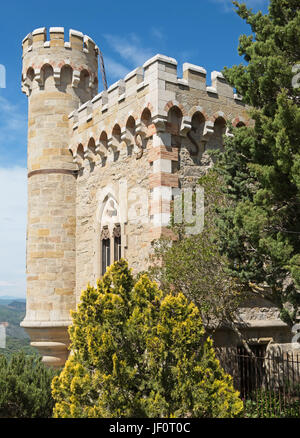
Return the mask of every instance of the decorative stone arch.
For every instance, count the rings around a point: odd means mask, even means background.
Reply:
[[[70,63],[63,63],[63,65],[60,65],[60,85],[63,87],[71,86],[72,84],[73,78],[73,74],[74,70]]]
[[[35,78],[35,72],[32,66],[29,66],[22,74],[22,91],[25,92],[26,95],[29,96],[32,90],[33,86],[33,82]],[[0,87],[1,89],[1,85],[0,83]]]
[[[136,119],[132,116],[134,115],[129,115],[127,118],[125,127],[133,136],[135,131],[136,125]]]
[[[248,126],[248,123],[247,122],[243,117],[239,116],[235,118],[234,118],[231,123],[232,123],[233,127]]]
[[[181,111],[183,116],[188,116],[188,113],[185,108],[182,104],[175,100],[174,101],[170,101],[165,105],[164,110],[168,113],[172,107],[178,107]]]
[[[209,120],[209,117],[203,108],[204,107],[198,106],[194,106],[189,110],[188,115],[191,119],[192,119],[195,114],[198,113],[202,114],[206,122],[207,121]]]
[[[120,152],[121,148],[121,127],[118,121],[115,121],[112,128],[110,136],[108,139],[107,145],[108,157],[108,161],[112,161],[110,162],[116,161],[119,157]]]
[[[166,125],[166,130],[172,135],[179,136],[180,134],[182,122],[184,115],[182,111],[180,106],[174,105],[172,105],[169,109],[168,111]]]
[[[119,122],[115,121],[115,122],[112,128],[111,133],[111,137],[113,137],[119,144],[121,140],[121,126]]]
[[[101,129],[101,132],[99,136],[99,142],[107,151],[108,145],[108,138],[107,131],[103,129],[102,131]]]
[[[35,74],[34,70],[32,66],[29,66],[26,72],[25,77],[27,79],[31,81],[31,83],[34,79]]]
[[[221,118],[224,119],[225,123],[227,123],[228,119],[223,111],[219,111],[215,112],[210,118],[210,122],[211,120],[214,124],[215,123],[217,119]]]
[[[93,135],[91,135],[90,137],[89,135],[89,139],[87,143],[86,150],[90,150],[89,149],[94,152],[95,152],[96,144],[96,143],[95,139]]]
[[[82,157],[83,159],[84,153],[84,147],[82,142],[78,143],[78,144],[76,148],[76,155],[78,155]]]
[[[153,113],[154,108],[152,104],[149,102],[148,102],[146,106],[143,108],[146,109],[146,108],[151,112],[149,113]]]
[[[83,145],[81,141],[75,148],[74,150],[73,157],[74,157],[73,160],[75,164],[77,164],[79,170],[82,170],[84,166],[84,162],[85,158],[84,159],[85,154],[85,150]]]
[[[207,120],[203,112],[201,107],[193,107],[199,109],[194,112],[190,119],[190,125],[191,129],[187,133],[187,137],[190,141],[191,145],[189,148],[190,155],[194,157],[200,159],[201,155],[203,154],[207,140],[204,140],[206,121]]]
[[[48,65],[52,67],[53,71],[55,67],[55,63],[52,61],[48,59],[44,59],[42,63],[41,63],[39,67],[41,70],[46,66]]]
[[[217,111],[219,112],[214,113],[210,120],[212,124],[213,124],[211,133],[209,137],[208,141],[205,146],[205,149],[216,149],[223,148],[224,146],[224,140],[223,138],[226,133],[227,121],[225,114],[221,111]]]
[[[121,131],[121,141],[122,147],[121,152],[125,158],[126,155],[127,156],[131,156],[134,147],[134,143],[137,125],[136,124],[136,120],[132,114],[132,111],[130,115],[129,113],[126,120],[125,126]]]
[[[101,159],[102,166],[105,166],[107,158],[108,150],[108,138],[106,130],[102,129],[100,132],[100,134],[96,135],[97,140],[98,139],[96,143],[96,150],[95,150],[98,155],[100,155]]]
[[[80,89],[81,87],[85,89],[89,87],[90,85],[91,75],[90,71],[86,68],[82,68],[80,71],[80,80],[78,86]]]
[[[153,109],[152,105],[148,103],[143,109],[141,113],[140,112],[140,117],[137,121],[137,130],[139,133],[143,133],[143,135],[147,138],[151,137],[155,132],[155,125],[153,124],[153,120],[152,113]]]
[[[89,139],[84,148],[84,158],[90,161],[91,166],[94,166],[96,159],[96,143],[95,139],[93,135],[91,135],[90,134]]]
[[[35,69],[35,79],[39,84],[39,85],[44,87],[46,85],[47,81],[51,81],[51,77],[54,81],[54,69],[53,63],[50,62],[45,60],[40,69]],[[55,80],[52,84],[55,85]]]
[[[147,105],[142,111],[140,117],[140,122],[147,128],[149,127],[152,121],[152,114],[151,110]]]

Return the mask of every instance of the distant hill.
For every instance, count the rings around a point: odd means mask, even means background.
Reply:
[[[0,305],[4,304],[8,304],[14,301],[25,303],[26,303],[26,299],[24,298],[17,297],[13,296],[0,296]]]
[[[25,301],[26,303],[26,298],[24,297],[15,296],[7,295],[1,295],[0,298],[0,300],[7,300],[11,301],[14,300],[21,301]]]
[[[24,319],[26,307],[26,303],[25,299],[12,298],[8,299],[7,297],[0,297],[0,322],[7,322],[8,324],[6,331],[6,349],[0,349],[0,354],[5,354],[3,355],[10,356],[14,352],[21,350],[25,351],[28,354],[37,354],[36,350],[30,346],[30,340],[24,329],[20,326],[20,322]]]

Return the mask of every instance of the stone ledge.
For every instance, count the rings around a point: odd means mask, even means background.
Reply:
[[[72,321],[63,321],[65,320],[59,321],[29,321],[23,320],[20,324],[21,327],[27,328],[31,328],[56,327],[54,328],[61,327],[67,327],[71,325],[72,323]]]

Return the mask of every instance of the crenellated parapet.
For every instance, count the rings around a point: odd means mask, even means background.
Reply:
[[[211,73],[211,83],[207,84],[207,73],[204,68],[187,63],[183,64],[183,72],[182,77],[178,77],[177,63],[175,59],[160,55],[156,55],[145,63],[128,74],[122,79],[111,85],[108,90],[98,94],[69,115],[70,143],[70,149],[80,170],[92,162],[102,166],[129,156],[140,159],[146,146],[147,139],[160,132],[168,132],[173,135],[189,139],[193,144],[208,143],[210,137],[220,129],[220,123],[232,122],[234,126],[246,125],[248,121],[245,106],[242,102],[241,97],[236,95],[233,89],[225,80],[222,73],[215,71]],[[225,128],[224,134],[228,133]]]
[[[57,87],[61,87],[65,85],[66,80],[71,82],[72,88],[85,87],[89,88],[91,92],[90,96],[93,97],[98,92],[98,59],[99,49],[93,40],[88,36],[78,31],[70,29],[69,34],[69,41],[65,41],[65,32],[63,27],[51,27],[49,30],[49,39],[47,39],[47,29],[44,27],[35,30],[26,36],[22,42],[23,52],[22,91],[29,96],[35,86],[42,90],[50,70]]]

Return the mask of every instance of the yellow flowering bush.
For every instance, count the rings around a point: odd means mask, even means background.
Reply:
[[[126,262],[121,260],[110,267],[96,288],[88,286],[83,293],[77,311],[72,313],[73,323],[69,330],[71,341],[71,353],[60,375],[54,378],[52,385],[52,394],[55,401],[54,417],[158,417],[162,418],[181,417],[233,417],[239,414],[243,406],[238,393],[234,390],[231,377],[225,373],[215,355],[211,340],[206,337],[197,307],[182,294],[172,295],[164,295],[155,282],[151,282],[146,274],[135,281]]]

